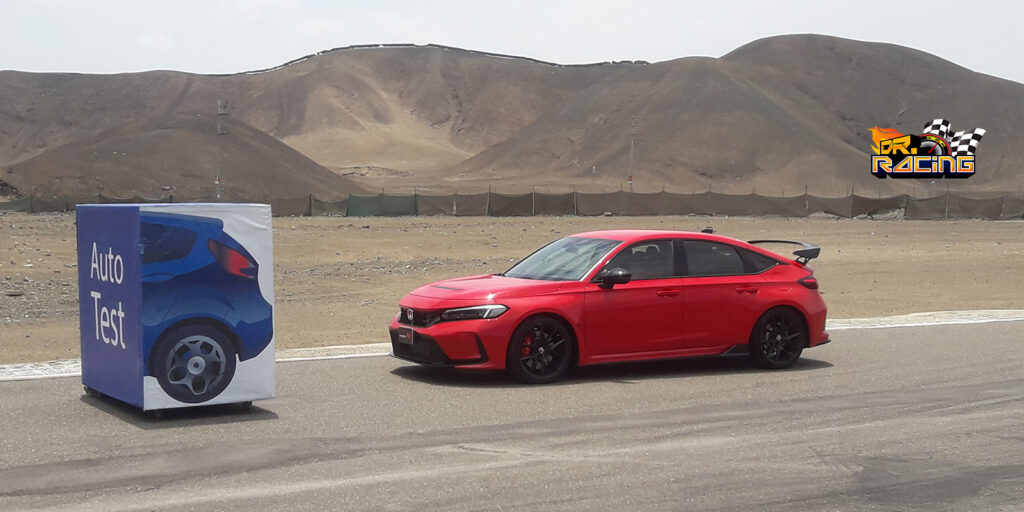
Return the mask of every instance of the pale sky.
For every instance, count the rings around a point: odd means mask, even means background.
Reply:
[[[0,0],[0,70],[111,73],[166,69],[199,73],[229,73],[273,67],[300,56],[335,47],[376,43],[435,43],[476,50],[517,55],[566,64],[622,60],[662,61],[687,56],[720,56],[750,41],[766,36],[796,33],[817,33],[862,40],[894,43],[923,50],[977,71],[1024,83],[1024,29],[1018,26],[1024,15],[1024,2],[1006,1],[851,2],[829,1],[658,1],[464,0],[331,1],[321,0]],[[912,16],[899,22],[901,12]]]

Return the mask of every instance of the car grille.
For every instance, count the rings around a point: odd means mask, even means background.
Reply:
[[[446,356],[444,352],[433,338],[421,334],[417,334],[413,344],[409,344],[399,341],[397,331],[391,331],[392,347],[395,356],[404,359],[427,365],[451,365],[453,362]]]
[[[406,308],[402,307],[397,321],[401,324],[422,327],[428,327],[437,323],[440,319],[441,311],[424,310],[420,310],[412,308]],[[412,316],[411,321],[409,316],[411,311]]]

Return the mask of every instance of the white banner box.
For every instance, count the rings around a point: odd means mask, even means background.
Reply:
[[[82,368],[82,383],[88,388],[146,410],[253,401],[275,396],[273,249],[270,205],[256,204],[140,204],[78,205],[77,229]]]

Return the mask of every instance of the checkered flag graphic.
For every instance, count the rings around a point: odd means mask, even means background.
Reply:
[[[980,141],[986,132],[984,128],[978,128],[968,131],[961,131],[955,132],[950,142],[950,149],[952,156],[973,156],[976,151]]]
[[[951,123],[947,120],[943,119],[934,119],[933,121],[929,122],[924,125],[923,133],[936,135],[948,141],[949,140],[948,135],[950,132]]]

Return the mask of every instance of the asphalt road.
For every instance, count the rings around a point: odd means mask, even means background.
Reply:
[[[278,398],[260,403],[248,415],[231,406],[179,411],[157,421],[109,400],[84,397],[77,377],[0,383],[0,509],[74,510],[605,510],[1023,510],[1024,498],[1024,321],[969,325],[834,331],[832,344],[805,352],[805,359],[788,372],[751,370],[742,361],[724,359],[610,366],[579,370],[563,384],[535,387],[513,385],[501,375],[435,371],[383,357],[278,364]]]

